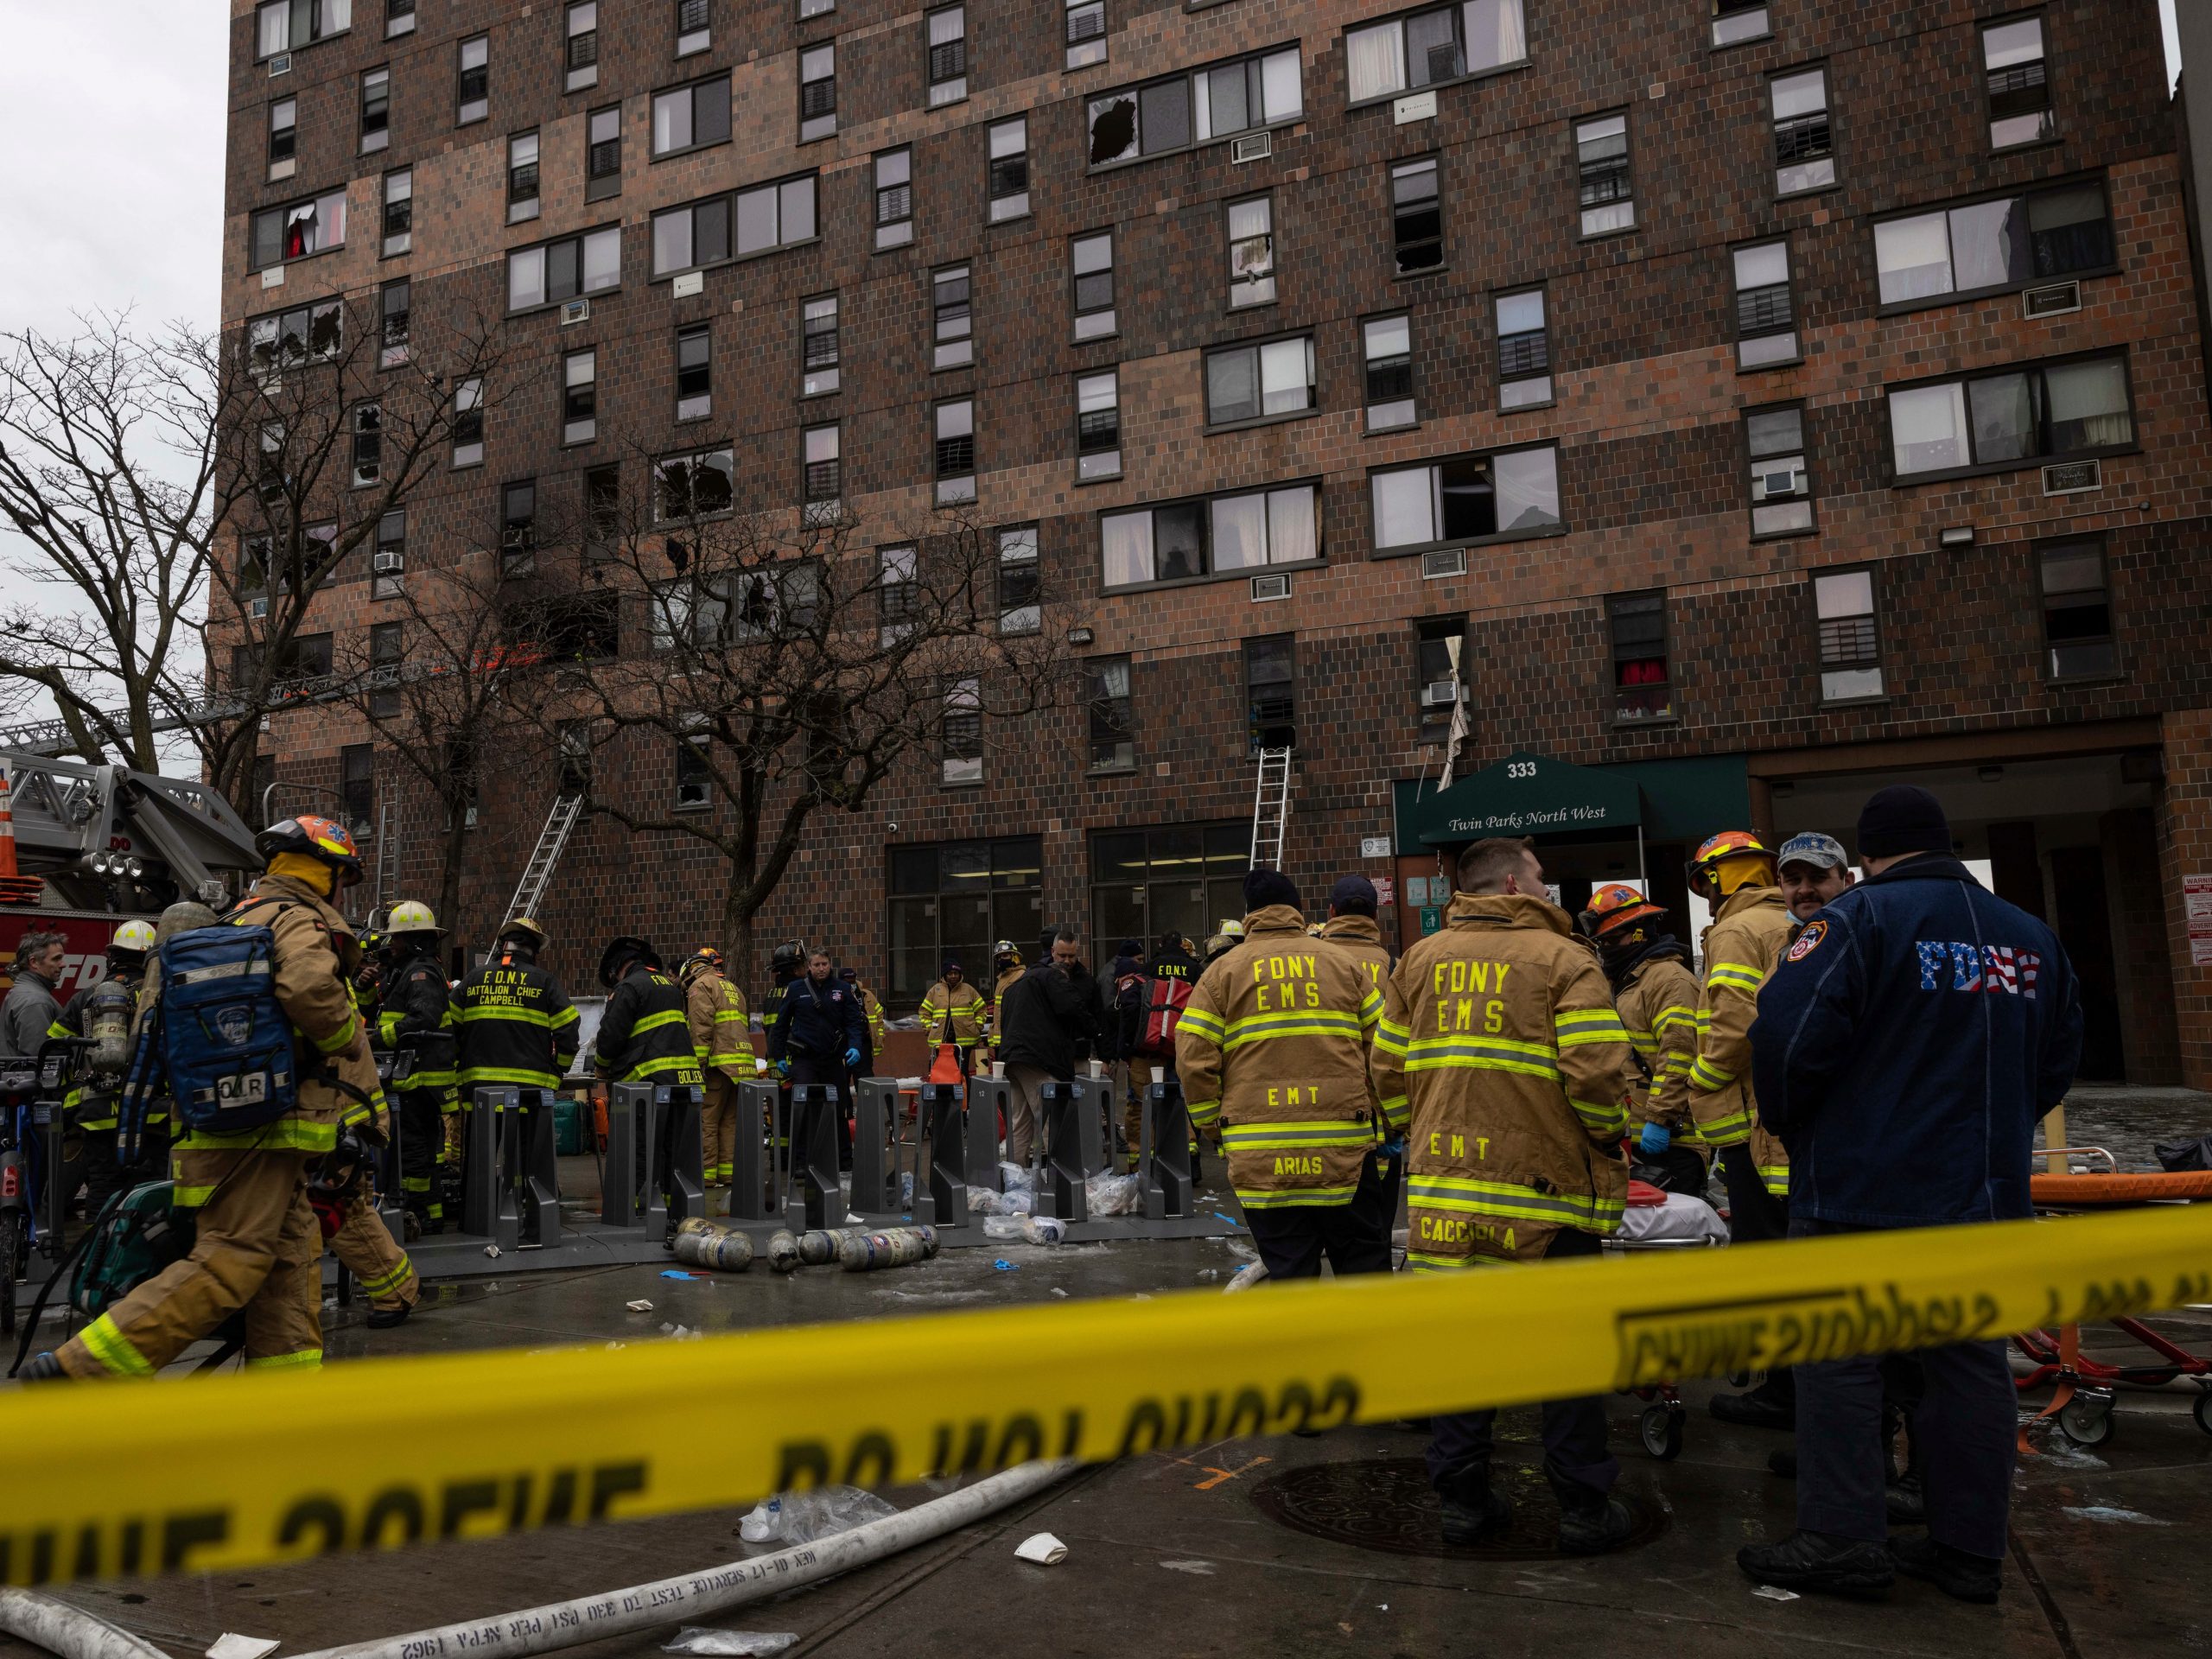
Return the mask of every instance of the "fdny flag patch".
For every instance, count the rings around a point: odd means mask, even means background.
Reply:
[[[1814,951],[1825,938],[1828,926],[1825,920],[1816,919],[1807,924],[1804,929],[1785,953],[1785,959],[1793,963],[1803,960]]]

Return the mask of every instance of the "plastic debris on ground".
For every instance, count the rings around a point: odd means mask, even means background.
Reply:
[[[1012,1241],[1022,1237],[1022,1217],[1014,1216],[986,1213],[983,1224],[983,1235],[988,1239],[996,1241]]]
[[[1033,1535],[1024,1541],[1015,1551],[1018,1559],[1042,1565],[1057,1565],[1067,1556],[1067,1547],[1050,1532],[1042,1532]]]
[[[1267,1269],[1262,1262],[1253,1261],[1238,1268],[1224,1288],[1224,1294],[1243,1291],[1268,1277]]]
[[[1088,1178],[1085,1182],[1088,1214],[1096,1217],[1141,1214],[1143,1203],[1141,1184],[1137,1175],[1101,1172]]]
[[[1057,1245],[1065,1242],[1067,1236],[1067,1223],[1059,1217],[1031,1216],[1022,1223],[1021,1236],[1028,1243],[1040,1245]]]
[[[798,1639],[795,1632],[775,1633],[715,1630],[700,1627],[683,1627],[674,1639],[664,1645],[662,1652],[717,1656],[765,1656],[780,1653],[793,1646]]]
[[[486,1244],[484,1248],[484,1253],[488,1258],[496,1259],[499,1258],[502,1253],[499,1246],[495,1244]]]
[[[760,1505],[741,1522],[741,1535],[747,1542],[801,1545],[813,1542],[899,1513],[895,1506],[871,1492],[848,1485],[835,1485],[802,1492],[780,1494]]]
[[[1755,1597],[1778,1602],[1794,1601],[1801,1599],[1800,1593],[1771,1585],[1762,1585],[1752,1592]]]
[[[2171,1522],[2157,1518],[2130,1509],[2105,1505],[2065,1506],[2062,1512],[2074,1518],[2111,1524],[2131,1524],[2162,1527],[2173,1525]]]
[[[994,1269],[1001,1271],[1010,1271],[1018,1270],[1018,1264],[1000,1258],[993,1262]]]
[[[628,1310],[634,1313],[649,1313],[653,1311],[653,1305],[650,1300],[629,1300],[626,1305]]]
[[[255,1637],[226,1631],[206,1650],[207,1659],[262,1659],[281,1645],[277,1639]]]
[[[690,1281],[705,1276],[678,1269],[667,1269],[662,1271],[659,1276],[664,1279]]]
[[[1216,1217],[1228,1224],[1231,1228],[1240,1230],[1245,1230],[1243,1224],[1234,1217],[1224,1212],[1217,1211],[1215,1214]]]
[[[1160,1560],[1160,1566],[1165,1569],[1199,1576],[1213,1576],[1216,1573],[1216,1566],[1209,1561],[1199,1560]]]

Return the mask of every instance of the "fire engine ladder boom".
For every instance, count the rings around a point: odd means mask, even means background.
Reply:
[[[378,912],[387,912],[392,902],[397,874],[397,849],[396,843],[396,804],[388,798],[379,804],[374,904]]]
[[[1261,749],[1257,761],[1250,861],[1251,867],[1280,869],[1288,817],[1292,773],[1292,751],[1290,747]]]
[[[564,792],[557,795],[536,847],[529,861],[504,920],[518,916],[534,915],[582,811],[584,801],[583,794]]]

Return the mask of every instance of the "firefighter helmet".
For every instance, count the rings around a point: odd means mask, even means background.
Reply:
[[[788,977],[795,977],[804,970],[806,953],[802,944],[795,940],[779,944],[771,954],[771,972]]]
[[[599,970],[599,979],[603,987],[613,989],[632,963],[641,962],[656,970],[661,967],[661,959],[651,944],[641,937],[623,935],[612,938],[603,953]]]
[[[341,823],[325,817],[309,815],[283,820],[259,832],[256,838],[256,847],[266,858],[292,852],[318,859],[335,870],[338,885],[348,887],[358,884],[363,878],[363,866],[359,849],[349,830]]]
[[[390,934],[427,933],[442,936],[446,931],[437,925],[434,912],[429,906],[421,900],[405,900],[396,904],[390,913],[385,930]]]
[[[1580,918],[1586,933],[1598,939],[1624,929],[1632,928],[1639,922],[1665,916],[1665,908],[1651,902],[1635,887],[1624,883],[1612,883],[1598,887]]]
[[[1010,940],[1001,938],[994,944],[993,966],[995,972],[1011,966],[1021,966],[1023,960],[1020,949]]]
[[[1241,918],[1232,918],[1222,922],[1219,931],[1220,935],[1241,941],[1245,936],[1245,924]]]
[[[109,947],[110,954],[134,954],[143,957],[156,947],[154,927],[143,918],[132,918],[118,925]]]
[[[1724,868],[1737,860],[1758,859],[1771,874],[1773,855],[1752,831],[1730,830],[1716,834],[1700,844],[1685,868],[1691,891],[1704,898],[1725,897],[1744,883],[1742,875],[1732,882],[1724,880]]]
[[[720,972],[724,965],[720,953],[710,947],[702,947],[686,958],[679,966],[678,977],[687,983],[699,972],[709,969]]]

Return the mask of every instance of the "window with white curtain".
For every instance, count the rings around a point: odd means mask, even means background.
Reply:
[[[1101,515],[1102,572],[1108,588],[1239,573],[1254,569],[1316,562],[1319,556],[1317,487],[1310,483],[1263,490],[1236,492]]]
[[[1466,0],[1461,3],[1425,10],[1345,31],[1350,103],[1357,105],[1420,87],[1453,81],[1525,62],[1528,55],[1522,0]]]
[[[2125,449],[2134,443],[2134,432],[2126,360],[2121,353],[2056,363],[2027,365],[1889,391],[1894,469],[1899,478],[2031,464],[2054,457]]]

